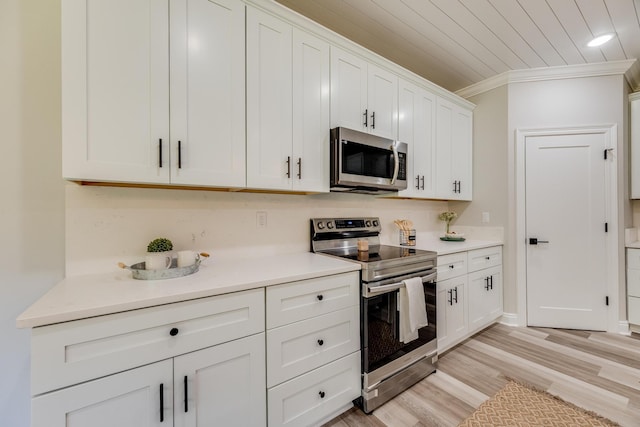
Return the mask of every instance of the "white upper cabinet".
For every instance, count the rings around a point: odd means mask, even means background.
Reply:
[[[366,62],[354,55],[338,48],[331,46],[331,128],[339,126],[370,133],[380,136],[393,139],[397,139],[398,105],[398,79],[396,75]]]
[[[472,200],[472,112],[443,98],[437,97],[436,123],[436,198],[451,200]]]
[[[248,7],[247,16],[247,186],[252,188],[320,192],[328,192],[329,130],[329,48],[326,43],[309,34],[293,28],[290,24],[264,12]]]
[[[430,198],[435,196],[435,128],[436,96],[420,87],[401,79],[399,83],[399,105],[398,140],[408,144],[407,189],[398,193],[401,197]]]
[[[90,2],[86,0],[63,0],[61,32],[63,175],[67,179],[102,181],[122,181],[146,183],[169,183],[169,35],[168,0],[122,0]]]
[[[62,24],[63,174],[68,179],[233,187],[245,185],[244,52],[244,3],[234,0],[153,0],[87,2],[83,0],[63,0]]]
[[[247,185],[254,188],[279,189],[290,187],[294,165],[291,157],[292,135],[292,26],[282,20],[248,6],[247,11],[247,145]]]
[[[325,42],[301,30],[294,29],[293,36],[293,148],[292,155],[294,162],[292,185],[293,190],[306,191],[329,192],[329,105],[330,86],[329,75],[330,70],[329,45]]]
[[[629,97],[630,103],[630,115],[631,163],[631,199],[640,199],[640,92],[631,94]]]
[[[172,0],[170,4],[171,108],[171,183],[200,186],[245,187],[245,59],[244,4],[237,0]]]

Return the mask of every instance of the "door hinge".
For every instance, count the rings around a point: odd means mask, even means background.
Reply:
[[[608,232],[608,223],[605,223],[605,232]]]
[[[608,149],[604,149],[604,159],[607,160],[608,158],[608,152],[614,151],[613,150],[613,148],[606,148]]]
[[[608,307],[609,304],[609,298],[607,295],[605,298],[605,302]]]

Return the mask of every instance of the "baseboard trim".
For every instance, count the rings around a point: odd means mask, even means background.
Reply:
[[[630,336],[631,334],[631,330],[630,325],[628,321],[619,321],[618,326],[618,333],[623,335]]]
[[[518,323],[518,317],[516,313],[503,313],[502,317],[499,321],[500,324],[502,324],[513,327],[520,326]]]

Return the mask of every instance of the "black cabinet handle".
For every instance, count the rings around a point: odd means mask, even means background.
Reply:
[[[188,411],[188,377],[186,376],[184,376],[184,412],[187,413]]]
[[[298,167],[298,173],[297,175],[298,179],[301,179],[301,176],[302,162],[301,158],[299,158],[297,163]]]
[[[158,150],[158,160],[159,168],[162,168],[163,166],[162,147],[162,139],[159,139]]]
[[[453,293],[452,289],[448,289],[450,290],[447,290],[448,298],[447,296],[447,301],[452,307],[453,303]]]
[[[453,290],[455,291],[455,302],[457,305],[458,301],[458,291],[456,286]]]
[[[489,259],[490,261],[490,256],[487,256],[485,259],[488,261]]]
[[[289,155],[287,158],[286,164],[287,162],[287,174],[286,174],[289,179],[291,176],[291,158]]]
[[[181,140],[178,140],[178,168],[181,169]]]
[[[179,329],[174,327],[170,330],[170,334],[171,336],[175,336],[179,333]]]
[[[324,391],[320,391],[319,394],[320,398],[324,398],[325,397],[325,393]]]
[[[458,181],[458,192],[460,195],[461,191],[461,181]]]
[[[368,109],[365,109],[365,111],[363,115],[364,115],[364,127],[368,127]]]
[[[416,175],[416,189],[420,190],[420,175]]]
[[[376,111],[372,112],[371,116],[372,122],[371,128],[374,129],[375,129],[375,112]]]
[[[317,299],[320,301],[324,300],[323,299],[323,295],[321,294],[319,295],[317,295]]]
[[[324,342],[322,339],[318,339],[317,342],[319,346],[323,346]]]
[[[424,190],[424,181],[425,179],[423,174],[421,177],[421,189]]]
[[[160,398],[160,422],[163,422],[164,420],[164,388],[162,383],[161,383],[159,388]]]
[[[493,276],[490,276],[490,289],[493,289]]]
[[[456,267],[453,265],[449,265],[450,270],[451,269],[454,269]]]

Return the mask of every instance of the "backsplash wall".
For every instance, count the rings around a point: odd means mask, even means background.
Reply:
[[[437,219],[440,212],[447,210],[448,202],[376,198],[368,195],[342,194],[297,195],[180,190],[82,186],[68,182],[65,187],[66,199],[66,275],[102,273],[116,271],[119,260],[127,265],[142,261],[147,243],[155,237],[167,237],[173,241],[175,249],[190,249],[212,253],[209,262],[222,262],[233,257],[309,251],[309,219],[313,217],[358,216],[377,216],[381,218],[383,243],[397,243],[397,232],[392,220],[400,218],[413,220],[417,231],[443,232],[444,224]],[[256,212],[267,212],[266,228],[258,228]]]

